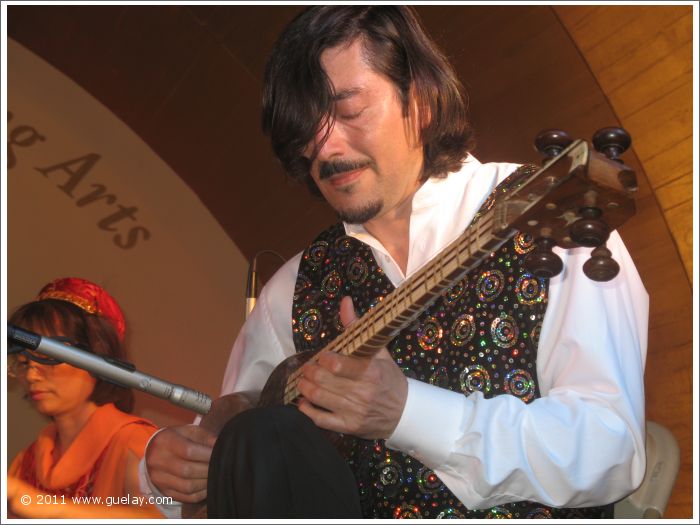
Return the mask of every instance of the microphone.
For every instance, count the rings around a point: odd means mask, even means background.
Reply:
[[[257,254],[256,254],[249,265],[246,288],[245,313],[245,318],[246,320],[255,306],[257,295],[257,274],[256,270]]]
[[[7,324],[8,341],[24,348],[36,351],[58,360],[88,371],[106,380],[126,388],[133,388],[166,400],[176,405],[203,415],[209,412],[212,402],[211,398],[205,394],[137,371],[133,364],[113,358],[97,355],[17,327],[11,324]],[[17,350],[7,350],[13,354]]]
[[[263,254],[269,253],[277,256],[283,263],[286,262],[285,258],[280,254],[273,250],[261,250],[254,255],[249,265],[247,276],[245,306],[245,318],[246,320],[256,304],[257,294],[257,257]]]

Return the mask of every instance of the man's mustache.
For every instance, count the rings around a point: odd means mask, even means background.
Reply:
[[[320,180],[326,179],[336,174],[341,173],[348,172],[374,165],[371,160],[356,161],[344,160],[340,159],[338,160],[320,162],[319,169],[319,176]]]

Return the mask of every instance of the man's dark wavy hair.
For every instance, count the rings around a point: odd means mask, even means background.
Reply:
[[[409,105],[409,94],[412,88],[416,96],[418,111],[418,127],[424,150],[424,163],[421,180],[431,177],[443,177],[459,168],[472,146],[472,132],[467,116],[466,95],[450,64],[436,45],[425,33],[413,9],[407,6],[335,6],[313,6],[296,17],[279,37],[267,65],[264,78],[262,121],[263,131],[269,135],[274,152],[291,178],[306,182],[314,194],[319,192],[310,176],[311,160],[304,157],[303,152],[321,127],[325,128],[327,137],[335,117],[332,85],[321,66],[320,59],[324,50],[362,38],[367,58],[374,70],[388,78],[397,88],[405,118],[413,118]]]

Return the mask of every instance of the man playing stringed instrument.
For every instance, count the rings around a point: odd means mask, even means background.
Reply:
[[[296,405],[249,409],[232,419],[218,435],[194,425],[164,429],[149,444],[142,472],[144,483],[182,502],[208,501],[209,517],[528,518],[610,516],[611,504],[632,492],[641,482],[645,471],[643,377],[646,347],[648,296],[618,234],[612,231],[606,245],[621,268],[615,278],[605,284],[588,279],[581,269],[591,249],[555,249],[564,261],[564,271],[550,279],[534,276],[522,263],[534,246],[530,237],[516,234],[433,300],[410,306],[420,312],[377,352],[354,348],[346,334],[376,330],[374,325],[353,331],[351,326],[395,299],[450,242],[487,215],[497,195],[510,193],[533,169],[505,163],[482,164],[469,154],[471,136],[462,88],[446,60],[422,30],[411,8],[400,6],[316,6],[298,16],[279,38],[266,70],[262,118],[276,154],[291,176],[305,181],[335,209],[342,222],[321,233],[312,245],[284,265],[264,288],[232,351],[221,394],[261,390],[275,366],[296,352],[321,350],[338,337],[346,350],[327,351],[303,365],[294,382]],[[336,449],[319,429],[340,433]]]

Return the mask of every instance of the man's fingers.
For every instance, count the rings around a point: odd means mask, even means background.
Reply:
[[[216,438],[213,434],[195,425],[189,425],[181,427],[175,427],[171,433],[168,429],[158,434],[154,439],[154,445],[159,446],[162,444],[175,455],[191,461],[208,463],[210,459]]]
[[[386,347],[384,348],[383,348],[378,352],[374,358],[378,359],[387,360],[394,362],[394,360],[389,352]]]
[[[184,425],[186,426],[175,427],[175,431],[179,434],[194,442],[201,444],[208,447],[213,447],[216,440],[216,435],[209,431],[197,425]]]
[[[175,500],[184,503],[198,503],[203,501],[207,496],[207,491],[206,489],[192,494],[178,493],[177,491],[173,491],[169,494],[167,494]]]
[[[299,411],[308,416],[318,428],[331,429],[336,432],[349,433],[350,430],[342,417],[335,412],[331,412],[315,406],[308,400],[302,399],[298,407]]]
[[[208,473],[209,461],[199,461],[188,459],[184,459],[176,457],[172,457],[170,461],[166,460],[154,466],[160,467],[160,472],[170,475],[176,476],[186,481],[193,480],[206,480]]]
[[[304,365],[302,372],[302,376],[307,378],[314,383],[326,387],[332,388],[332,384],[338,380],[347,379],[358,381],[364,374],[368,365],[368,359],[362,358],[345,356],[333,353],[325,353],[320,355],[317,362],[310,361]],[[340,388],[346,388],[343,384],[332,389],[336,391]]]
[[[324,409],[334,411],[342,411],[347,409],[348,405],[355,396],[349,391],[355,386],[351,380],[335,377],[328,383],[312,381],[305,377],[298,382],[298,388],[303,397],[315,405]],[[320,372],[332,377],[330,373],[326,371],[320,370]]]
[[[203,478],[195,479],[185,479],[179,476],[162,471],[155,471],[151,477],[151,481],[158,487],[164,495],[169,496],[178,501],[193,503],[203,500],[206,496],[207,492],[207,474],[206,470]]]
[[[378,353],[371,357],[364,357],[348,356],[327,352],[319,355],[317,363],[311,360],[303,367],[302,374],[306,376],[310,374],[312,378],[314,373],[314,367],[324,369],[335,376],[350,379],[357,380],[364,377],[371,382],[379,379],[372,371],[376,360],[388,360],[394,362],[387,349],[383,348]],[[320,377],[325,378],[325,374]]]
[[[346,296],[341,299],[339,314],[341,321],[344,327],[347,327],[351,324],[355,322],[358,318],[355,312],[352,299],[350,296]]]
[[[167,428],[158,432],[146,448],[146,463],[150,479],[159,491],[180,501],[193,502],[199,501],[206,496],[206,489],[209,463],[216,438],[213,434],[195,425],[184,426]]]

